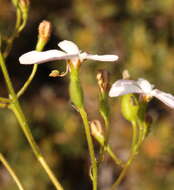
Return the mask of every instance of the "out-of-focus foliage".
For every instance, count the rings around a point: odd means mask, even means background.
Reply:
[[[121,77],[122,69],[129,69],[132,78],[145,77],[162,90],[174,93],[174,21],[173,0],[95,0],[42,0],[33,0],[31,4],[29,19],[27,26],[15,43],[8,60],[8,67],[16,88],[18,90],[29,74],[31,68],[19,65],[18,58],[22,53],[34,49],[37,38],[37,25],[45,18],[53,23],[53,33],[50,41],[45,49],[56,48],[59,40],[68,39],[76,42],[83,50],[95,53],[111,53],[120,55],[119,64],[89,62],[82,67],[81,78],[85,93],[85,100],[91,120],[99,118],[97,97],[98,91],[95,76],[98,69],[104,68],[110,72],[112,82]],[[89,189],[88,168],[89,162],[87,148],[84,139],[84,134],[80,118],[69,102],[68,91],[68,77],[59,79],[48,78],[49,73],[53,69],[64,70],[63,62],[61,61],[56,64],[47,64],[39,66],[39,71],[27,92],[21,98],[25,112],[32,127],[32,131],[48,162],[62,181],[66,189]],[[149,106],[149,112],[154,119],[149,136],[142,147],[141,154],[135,161],[122,185],[123,190],[147,190],[174,190],[174,164],[173,160],[174,154],[174,142],[173,138],[174,132],[173,124],[174,112],[154,99]],[[32,154],[30,148],[20,130],[14,116],[7,110],[2,109],[0,113],[0,147],[23,182],[26,189],[52,189],[47,178]],[[121,117],[119,101],[112,98],[112,131],[110,141],[111,145],[121,158],[126,160],[131,139],[131,129],[128,123]],[[15,11],[9,0],[0,0],[0,31],[7,36],[11,34],[15,21]],[[100,190],[104,190],[104,184],[110,182],[119,172],[110,159],[106,158],[106,166],[101,168],[101,179],[109,179],[101,182]],[[0,165],[0,190],[15,190],[13,182],[4,168]],[[2,75],[0,75],[0,92],[2,96],[7,94],[5,90]]]

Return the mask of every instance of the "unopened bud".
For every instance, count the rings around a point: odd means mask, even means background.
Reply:
[[[30,4],[30,0],[20,0],[19,2],[21,9],[28,9],[28,8]]]
[[[100,90],[102,93],[107,91],[109,87],[109,73],[105,70],[102,70],[98,71],[96,78],[98,83],[98,85],[100,89]]]
[[[38,31],[39,32],[38,37],[38,41],[36,45],[36,49],[37,51],[41,51],[44,47],[48,41],[50,37],[51,33],[51,23],[49,21],[45,21],[45,20],[43,21],[39,24]]]
[[[103,133],[102,126],[99,120],[94,120],[90,122],[91,130],[92,137],[93,136],[96,138],[103,138]]]
[[[39,33],[39,37],[41,40],[48,41],[49,37],[50,38],[52,27],[51,28],[51,23],[48,21],[45,20],[43,21],[39,24],[39,29],[38,27]]]
[[[129,79],[130,79],[130,75],[128,71],[129,70],[124,70],[122,73],[122,78],[126,80]]]
[[[52,70],[50,74],[49,73],[49,77],[58,77],[60,74],[61,73],[57,70]]]

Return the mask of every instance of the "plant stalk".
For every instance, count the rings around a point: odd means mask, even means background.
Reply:
[[[90,128],[86,112],[83,108],[80,108],[79,111],[80,114],[83,121],[83,122],[85,129],[86,136],[89,150],[90,158],[91,158],[92,176],[93,186],[93,190],[97,190],[97,164],[95,156],[94,147],[92,140],[92,138],[90,132]]]
[[[14,113],[18,121],[23,132],[29,143],[31,147],[33,152],[40,163],[42,167],[43,167],[53,184],[57,190],[63,190],[63,188],[53,173],[42,155],[42,154],[33,137],[26,119],[24,114],[19,103],[17,96],[13,88],[12,83],[7,70],[2,53],[0,53],[0,64],[4,78],[5,78],[5,80],[12,102],[9,106],[9,107]]]
[[[11,176],[16,184],[18,186],[19,190],[24,190],[23,186],[19,179],[12,168],[11,167],[8,162],[5,158],[1,152],[0,154],[0,160]]]

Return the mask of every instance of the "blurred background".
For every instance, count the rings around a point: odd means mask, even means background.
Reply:
[[[87,62],[81,69],[81,78],[85,93],[85,101],[90,120],[101,119],[98,110],[98,89],[96,79],[96,74],[99,69],[107,69],[110,73],[111,83],[121,77],[123,69],[128,69],[132,78],[136,79],[140,77],[146,78],[158,88],[167,92],[174,94],[174,1],[170,0],[101,0],[32,0],[27,26],[15,42],[7,61],[9,71],[16,89],[19,90],[30,73],[32,67],[19,65],[18,59],[21,54],[34,49],[37,41],[37,30],[39,23],[43,20],[49,20],[53,26],[51,38],[45,49],[56,49],[59,41],[66,39],[76,42],[82,50],[93,53],[116,54],[120,57],[118,64],[110,63]],[[65,65],[63,61],[40,65],[36,76],[26,93],[20,99],[34,136],[49,164],[62,182],[66,190],[91,190],[90,182],[88,175],[89,159],[83,127],[78,113],[73,109],[68,97],[68,75],[64,78],[48,78],[49,73],[54,69],[65,70]],[[153,118],[151,132],[141,148],[141,152],[134,162],[119,190],[174,190],[174,111],[170,109],[154,98],[149,105],[148,112]],[[36,160],[13,114],[8,110],[0,108],[0,148],[22,181],[26,189],[49,190],[54,189],[43,170]],[[112,127],[110,142],[114,150],[123,160],[127,159],[131,142],[131,128],[129,123],[121,117],[119,99],[111,99]],[[10,0],[0,0],[0,30],[2,34],[10,35],[13,29],[15,21],[15,10]],[[100,171],[100,190],[106,190],[120,172],[120,168],[115,166],[111,159],[107,155]],[[16,190],[14,183],[5,168],[0,164],[0,190]],[[0,72],[0,96],[7,95],[2,75]]]

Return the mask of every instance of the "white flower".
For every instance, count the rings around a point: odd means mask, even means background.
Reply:
[[[81,52],[76,44],[71,41],[64,40],[59,43],[58,44],[59,48],[63,50],[63,51],[58,50],[54,49],[55,50],[50,50],[42,52],[35,51],[31,51],[22,55],[19,59],[19,62],[22,64],[27,64],[25,65],[32,64],[37,64],[44,63],[49,61],[60,60],[71,60],[72,63],[76,66],[80,60],[80,63],[87,59],[91,60],[102,61],[115,61],[119,58],[118,57],[117,55],[95,55],[89,54],[85,52]]]
[[[134,93],[142,94],[148,97],[155,97],[161,101],[168,106],[172,108],[174,108],[174,96],[168,93],[166,93],[157,89],[154,89],[154,85],[150,84],[147,80],[141,78],[136,81],[134,80],[124,80],[124,79],[116,81],[112,86],[109,92],[109,96],[111,97],[115,97],[127,94]]]

